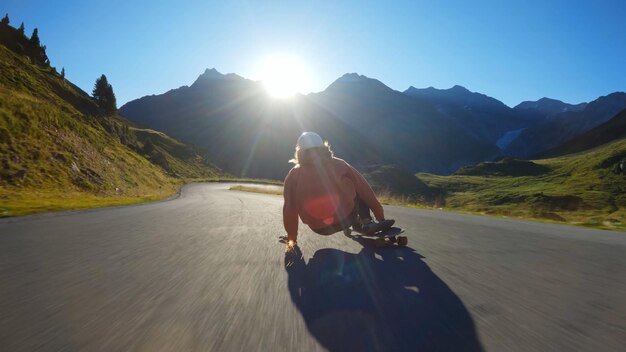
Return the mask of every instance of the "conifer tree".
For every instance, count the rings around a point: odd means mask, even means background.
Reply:
[[[112,86],[108,82],[106,77],[103,73],[102,76],[96,80],[92,94],[95,101],[105,115],[112,115],[117,111],[115,94],[114,95]]]
[[[41,52],[41,45],[40,40],[38,34],[38,30],[39,29],[35,28],[29,40],[29,44],[27,50],[28,53],[32,63],[36,64],[40,64]]]
[[[4,26],[8,26],[10,22],[8,14],[8,12],[2,19],[0,22],[0,24]]]
[[[38,29],[36,28],[34,28],[33,32],[30,39],[30,42],[33,50],[36,50],[40,48],[41,44],[40,45],[40,40],[38,34]]]
[[[61,72],[61,74],[60,72],[62,78],[64,79],[65,77],[65,70],[63,66]]]
[[[18,32],[23,36],[25,36],[25,29],[23,21],[18,29]]]

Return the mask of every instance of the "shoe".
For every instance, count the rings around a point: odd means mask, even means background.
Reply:
[[[395,220],[391,219],[384,219],[378,222],[382,225],[381,231],[384,231],[390,228],[395,224]]]
[[[389,219],[387,220],[382,220],[378,222],[372,221],[362,226],[361,233],[362,233],[367,236],[370,236],[378,232],[387,230],[388,229],[392,227],[395,222],[395,220]]]
[[[371,235],[378,231],[378,223],[374,222],[376,221],[372,221],[362,226],[360,232],[365,235]]]

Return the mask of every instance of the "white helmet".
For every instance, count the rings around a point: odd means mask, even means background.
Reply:
[[[311,148],[320,147],[324,146],[323,140],[317,133],[313,132],[303,132],[298,139],[297,144],[301,150],[305,150]]]

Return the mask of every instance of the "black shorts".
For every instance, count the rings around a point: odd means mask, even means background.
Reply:
[[[358,208],[356,205],[353,210],[347,217],[332,225],[317,229],[312,229],[315,233],[322,235],[330,235],[348,228],[353,225],[356,219],[358,212]]]

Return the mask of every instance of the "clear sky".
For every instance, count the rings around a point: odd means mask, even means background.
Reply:
[[[599,96],[626,89],[626,0],[514,1],[448,1],[440,0],[399,2],[335,1],[203,1],[197,0],[161,1],[132,0],[86,1],[53,1],[1,0],[0,13],[9,13],[12,26],[17,27],[24,20],[28,36],[36,26],[53,65],[59,70],[65,66],[66,77],[89,93],[99,74],[106,74],[118,98],[118,105],[145,95],[158,94],[183,85],[190,85],[205,68],[215,68],[223,73],[233,72],[250,79],[259,79],[257,67],[264,57],[277,53],[285,53],[301,57],[313,74],[310,91],[321,91],[345,72],[357,72],[376,79],[401,92],[410,86],[448,88],[456,84],[492,96],[511,106],[525,100],[535,100],[545,96],[573,103],[593,100]]]

